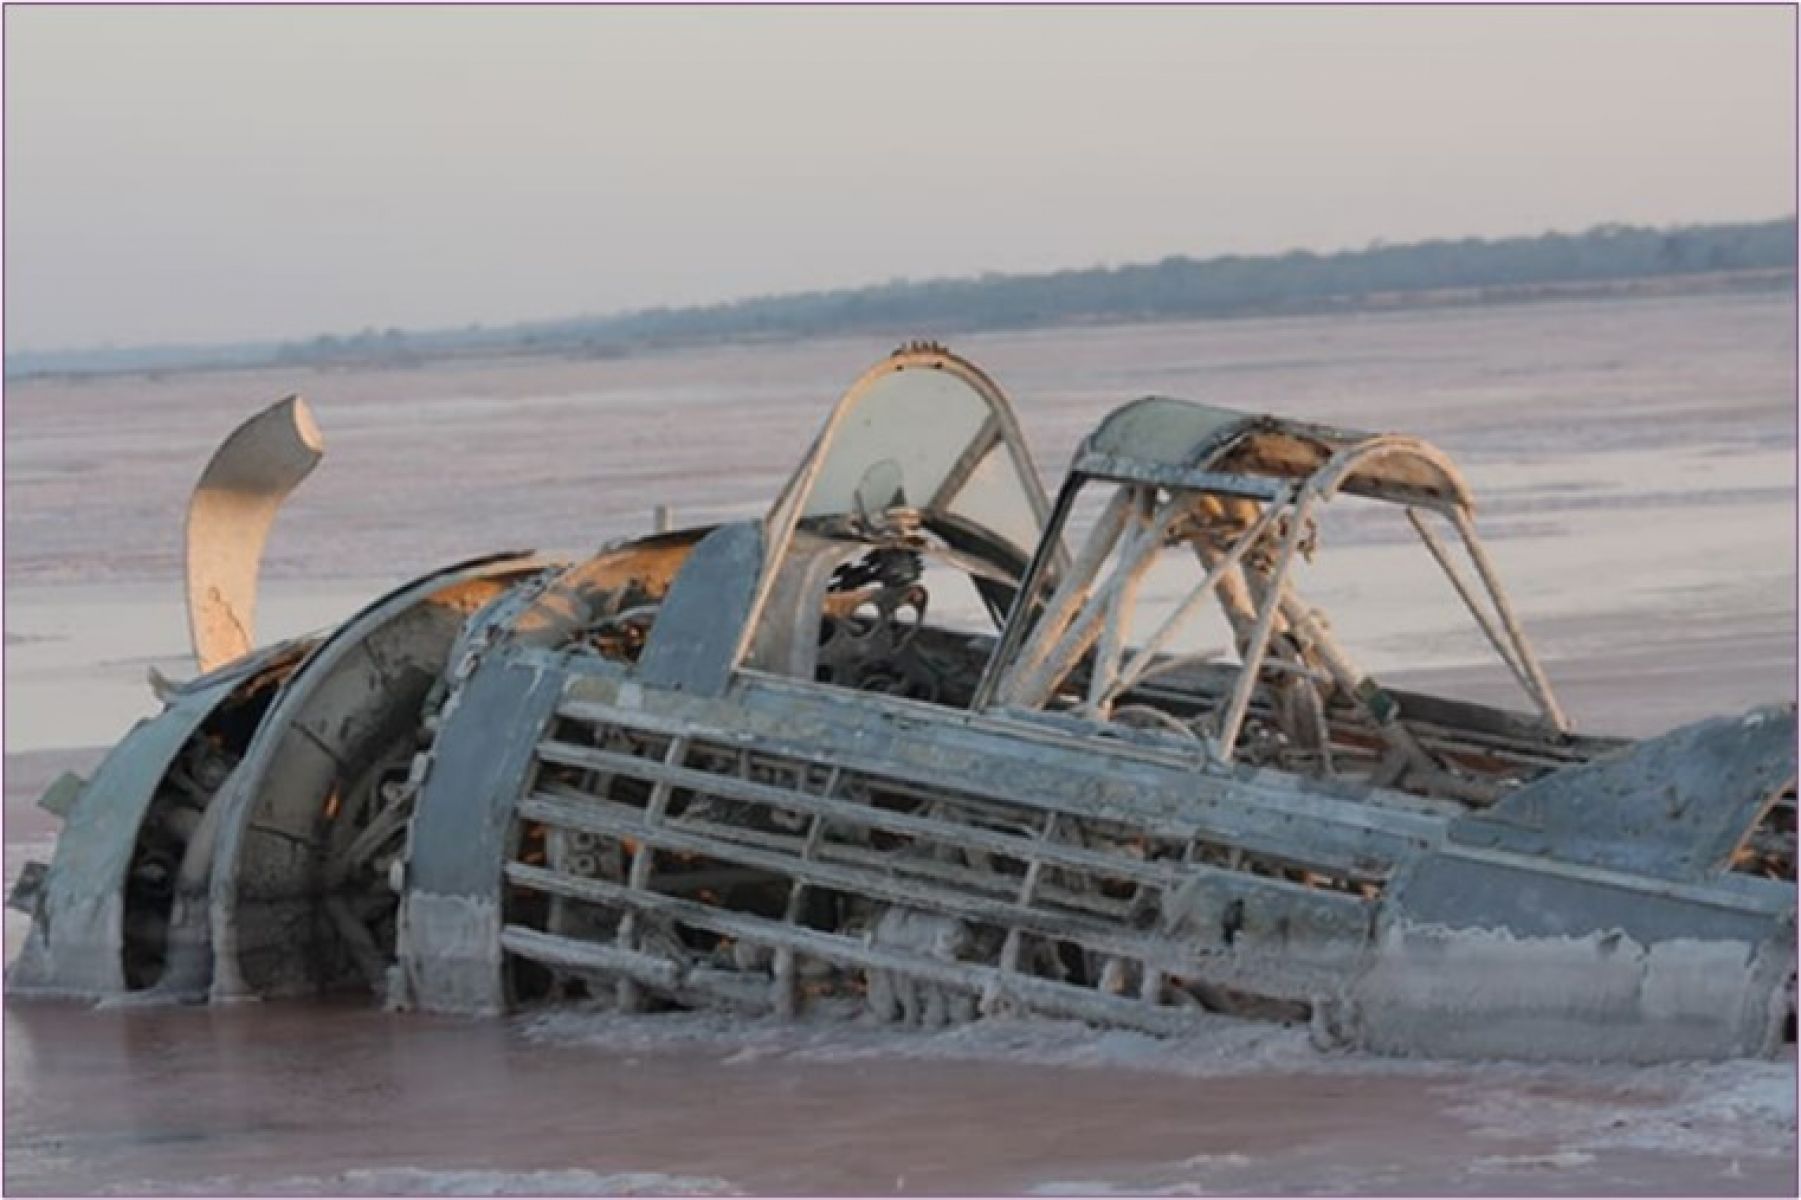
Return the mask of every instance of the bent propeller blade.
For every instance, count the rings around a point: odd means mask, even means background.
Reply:
[[[293,394],[241,424],[217,449],[197,483],[189,503],[186,526],[186,595],[192,647],[201,674],[248,654],[254,645],[254,618],[261,559],[268,532],[283,502],[323,457],[323,439],[303,398]]]

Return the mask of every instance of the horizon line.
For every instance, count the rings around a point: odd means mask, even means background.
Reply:
[[[552,316],[420,326],[368,324],[357,330],[333,330],[206,340],[198,338],[123,343],[109,342],[0,350],[8,376],[12,359],[148,354],[253,352],[297,347],[327,339],[352,339],[369,335],[438,336],[468,332],[501,333],[581,321],[612,322],[652,315],[695,313],[766,302],[788,301],[839,293],[858,293],[894,287],[1050,278],[1057,275],[1128,270],[1174,262],[1202,264],[1232,261],[1274,261],[1298,255],[1325,258],[1466,242],[1494,243],[1550,237],[1582,237],[1610,230],[1667,233],[1719,227],[1768,225],[1797,220],[1801,213],[1793,211],[1762,218],[1724,218],[1652,224],[1600,221],[1579,229],[1555,229],[1492,235],[1439,236],[1395,241],[1375,236],[1359,246],[1316,248],[1297,246],[1256,253],[1224,253],[1201,256],[1176,252],[1159,257],[1020,271],[978,269],[958,275],[893,276],[880,280],[743,294],[709,301],[651,304],[600,312],[578,312]]]

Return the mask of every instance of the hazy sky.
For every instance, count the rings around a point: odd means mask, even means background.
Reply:
[[[1664,223],[1775,217],[1795,210],[1795,11],[1789,8],[1004,9],[130,8],[8,6],[5,11],[5,341],[10,350],[492,323],[910,277],[1055,268],[1195,255],[1582,228],[1605,221]]]

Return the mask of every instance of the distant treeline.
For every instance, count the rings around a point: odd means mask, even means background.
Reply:
[[[1764,284],[1792,280],[1796,262],[1796,219],[1792,217],[1764,222],[1657,229],[1608,224],[1580,234],[1433,241],[1324,254],[1297,250],[1280,256],[1170,257],[1157,263],[1028,275],[998,274],[766,297],[704,307],[670,308],[499,327],[413,332],[368,330],[298,342],[8,355],[7,375],[64,371],[171,369],[186,366],[414,362],[451,355],[532,353],[622,355],[645,349],[710,342],[785,339],[849,333],[879,333],[902,337],[1086,323],[1233,317],[1437,303],[1481,303],[1581,292],[1584,285],[1614,285],[1627,291],[1638,281],[1719,275]]]

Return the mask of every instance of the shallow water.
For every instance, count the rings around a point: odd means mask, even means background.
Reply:
[[[369,597],[448,561],[511,547],[579,552],[645,528],[653,505],[670,502],[682,524],[760,513],[799,459],[834,398],[888,346],[865,339],[703,350],[629,360],[447,363],[413,370],[258,371],[24,383],[8,387],[5,422],[7,751],[108,743],[153,707],[142,681],[147,665],[182,674],[186,642],[179,577],[181,515],[190,486],[219,437],[256,407],[296,389],[308,395],[328,442],[326,461],[290,500],[271,535],[261,616],[265,640],[335,622]],[[1407,430],[1435,440],[1461,462],[1478,498],[1478,524],[1544,658],[1587,658],[1644,645],[1649,624],[1700,644],[1725,632],[1769,638],[1777,653],[1745,656],[1732,706],[1793,693],[1795,552],[1794,302],[1778,295],[1535,304],[1510,308],[1089,329],[963,338],[955,346],[993,373],[1016,403],[1042,473],[1053,489],[1078,440],[1111,407],[1149,391],[1352,426]],[[1398,516],[1346,498],[1325,519],[1325,547],[1307,582],[1349,648],[1374,671],[1469,666],[1487,659],[1485,644]],[[1599,707],[1576,710],[1587,724],[1642,733],[1658,727]],[[1148,597],[1173,598],[1173,579]]]
[[[1794,1194],[1794,1062],[1628,1071],[1404,1063],[1319,1056],[1298,1032],[1230,1024],[1177,1046],[1052,1024],[915,1037],[566,1014],[495,1022],[448,1021],[339,1003],[105,1011],[14,1003],[5,1009],[5,1182],[8,1192],[796,1192]],[[309,394],[331,449],[273,531],[261,632],[272,638],[331,623],[383,589],[450,559],[509,546],[587,547],[645,527],[652,504],[670,501],[685,524],[759,512],[794,465],[833,398],[889,346],[860,340],[698,351],[625,361],[443,364],[418,370],[227,373],[9,386],[6,416],[6,882],[54,830],[30,802],[55,773],[152,711],[144,670],[186,674],[179,580],[180,516],[187,490],[219,436],[255,407],[296,388]],[[1153,391],[1337,423],[1418,431],[1458,456],[1480,500],[1479,523],[1566,704],[1583,726],[1635,733],[1795,694],[1795,305],[1785,296],[1737,296],[1067,331],[958,339],[1014,398],[1052,482],[1080,436],[1113,404]],[[1421,573],[1423,552],[1350,515],[1328,533],[1312,591],[1352,650],[1392,679],[1518,704],[1442,582]],[[9,956],[22,924],[7,914]]]
[[[751,1192],[768,1194],[1261,1192],[1765,1194],[1794,1188],[1783,1123],[1792,1117],[1793,1064],[1748,1064],[1737,1076],[1709,1067],[1701,1088],[1674,1072],[1382,1063],[1315,1055],[1297,1031],[1223,1028],[1172,1044],[1042,1021],[917,1036],[858,1029],[724,1025],[708,1019],[572,1014],[483,1022],[378,1013],[360,1005],[251,1004],[238,1007],[85,1011],[42,1005],[12,1008],[6,1024],[6,1182],[9,1193],[169,1190],[188,1192]]]

